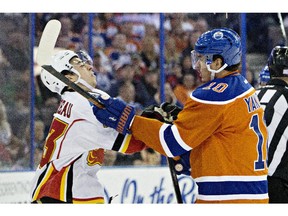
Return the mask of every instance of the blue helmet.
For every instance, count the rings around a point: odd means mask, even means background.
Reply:
[[[195,44],[195,51],[200,54],[206,56],[207,60],[206,64],[208,65],[212,63],[213,59],[213,55],[218,55],[222,56],[224,60],[224,64],[227,66],[231,66],[240,63],[241,59],[242,49],[241,44],[241,40],[238,34],[234,30],[226,28],[217,28],[206,32],[201,35]]]
[[[264,84],[268,82],[270,79],[270,73],[268,65],[266,65],[261,71],[259,74],[259,80],[260,84]]]

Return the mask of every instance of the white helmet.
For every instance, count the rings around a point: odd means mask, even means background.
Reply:
[[[60,73],[67,70],[71,72],[76,73],[80,78],[80,75],[78,71],[74,69],[72,65],[68,62],[74,57],[78,57],[78,55],[74,52],[70,50],[64,50],[59,52],[51,58],[51,65],[56,71]],[[42,70],[40,76],[43,83],[50,91],[57,93],[58,93],[60,96],[63,90],[67,85],[58,79],[47,71],[43,69]]]

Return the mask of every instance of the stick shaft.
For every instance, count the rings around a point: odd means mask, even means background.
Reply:
[[[173,184],[176,197],[177,201],[177,203],[182,204],[183,202],[181,193],[178,181],[177,175],[175,171],[175,169],[173,165],[174,163],[173,164],[173,159],[168,157],[167,158],[167,163],[168,163],[171,176]]]
[[[285,28],[283,21],[283,19],[281,13],[278,13],[279,23],[280,21],[280,26],[283,37],[285,41],[285,45],[287,45],[287,38]]]

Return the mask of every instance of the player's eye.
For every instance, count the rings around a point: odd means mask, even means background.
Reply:
[[[75,66],[77,66],[81,67],[85,66],[85,62],[83,61],[75,61],[73,62]]]

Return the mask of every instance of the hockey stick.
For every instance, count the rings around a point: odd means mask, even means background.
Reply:
[[[285,46],[287,46],[287,37],[284,24],[283,21],[283,19],[281,13],[278,13],[279,23],[280,21],[280,26],[282,34],[283,37],[285,42]]]
[[[173,184],[176,197],[177,201],[178,204],[182,204],[183,203],[182,196],[180,191],[180,187],[179,187],[177,175],[175,171],[175,167],[173,165],[174,163],[172,158],[167,157],[167,161],[169,168]]]
[[[41,66],[45,64],[48,64],[54,52],[54,48],[61,29],[61,25],[60,21],[53,19],[54,20],[50,20],[46,25],[44,29],[40,40],[36,57],[36,60],[37,64]]]
[[[84,90],[79,86],[73,82],[71,81],[63,75],[55,70],[51,65],[42,65],[42,68],[49,72],[50,73],[58,79],[64,83],[68,86],[70,87],[76,92],[80,94],[87,99],[96,106],[100,108],[104,108],[104,105],[100,102],[93,96]]]

